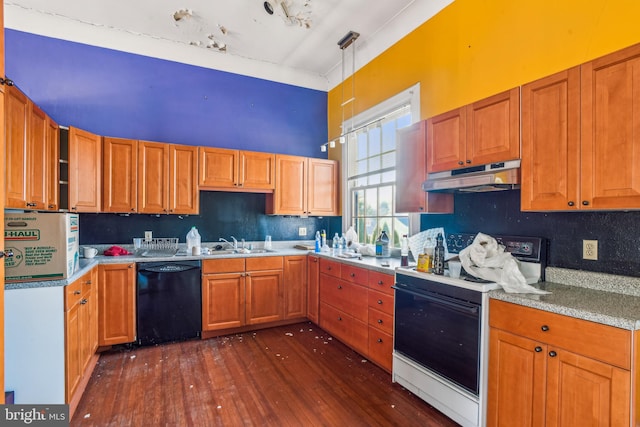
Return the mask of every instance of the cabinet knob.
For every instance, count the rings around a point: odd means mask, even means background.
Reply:
[[[464,163],[462,161],[458,161],[458,165],[463,165]]]
[[[48,209],[54,209],[55,207],[55,205],[50,205],[52,204],[48,205]]]
[[[134,266],[134,264],[130,264],[129,266],[128,264],[128,268],[133,268]]]
[[[332,270],[332,268],[333,267],[329,266],[328,265],[327,270]]]
[[[341,315],[340,317],[339,315],[337,320],[339,321],[342,321]]]
[[[418,209],[421,211],[425,210],[424,209],[424,207],[420,206]]]
[[[37,203],[26,203],[26,206],[29,207],[33,207],[37,206]]]
[[[0,78],[0,85],[14,86],[14,82],[10,79],[5,77],[6,78]]]
[[[339,285],[338,284],[337,289],[342,289],[342,287],[343,286]]]
[[[383,302],[382,300],[378,300],[377,302],[380,306],[381,304],[382,306]]]
[[[134,212],[137,210],[135,208],[131,208],[131,211]]]
[[[82,299],[80,302],[80,304],[84,305],[85,304],[89,301],[86,299]]]
[[[377,341],[378,343],[382,343],[383,342],[382,338],[378,338]]]
[[[73,292],[74,295],[78,295],[82,293],[81,292],[80,290],[77,290]]]
[[[542,325],[541,328],[542,332],[543,330],[544,332],[549,331],[549,326],[547,325]]]
[[[549,352],[549,356],[552,357],[556,357],[557,355],[557,353],[556,352],[552,350],[552,351]]]
[[[316,258],[311,259],[313,260],[313,262],[317,263],[318,261],[318,259]]]
[[[355,273],[351,272],[353,273],[350,273],[351,278],[352,277],[355,277]]]
[[[582,203],[583,206],[588,206],[590,204],[589,201],[585,200],[583,200]]]
[[[571,207],[575,205],[574,201],[569,201],[568,203],[568,207],[569,206]]]
[[[381,280],[379,280],[378,283],[379,285],[383,285],[385,283]]]
[[[538,346],[534,348],[535,352],[539,352],[538,353],[542,351],[542,347]]]
[[[90,285],[93,283],[91,282],[93,281],[89,280],[85,282],[86,285]]]
[[[383,322],[383,320],[382,319],[378,319],[377,322],[378,324],[382,324]]]
[[[467,165],[468,164],[471,164],[471,160],[467,159],[469,160],[466,160]]]

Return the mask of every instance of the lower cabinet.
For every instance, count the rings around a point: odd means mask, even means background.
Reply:
[[[258,258],[246,258],[246,324],[251,325],[275,322],[284,319],[283,286],[283,257],[258,257]]]
[[[202,264],[202,326],[204,331],[210,331],[240,327],[245,325],[245,285],[246,279],[244,258],[236,258],[232,259],[226,259],[204,260]]]
[[[319,325],[328,332],[384,369],[391,373],[393,344],[393,288],[394,276],[326,259],[319,258]]]
[[[136,338],[136,272],[135,263],[124,263],[122,264],[103,264],[98,266],[99,301],[98,342],[100,346],[107,346],[134,342]]]
[[[308,262],[306,254],[299,256],[284,256],[284,319],[289,319],[305,317],[307,314],[307,266]]]
[[[319,257],[316,255],[308,255],[307,264],[307,315],[308,319],[317,324],[319,323],[319,290],[320,268]]]
[[[490,327],[489,388],[487,426],[562,426],[605,425],[616,426],[631,425],[631,353],[632,335],[630,331],[495,300],[490,300]]]

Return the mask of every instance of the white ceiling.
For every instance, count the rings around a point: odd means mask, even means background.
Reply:
[[[337,42],[350,31],[361,33],[355,44],[356,69],[367,63],[454,0],[269,0],[274,9],[273,16],[266,12],[263,0],[5,0],[5,27],[27,32],[165,59],[321,90],[330,90],[342,80],[342,74],[351,75],[353,48],[345,50],[345,67],[341,66],[342,53]]]

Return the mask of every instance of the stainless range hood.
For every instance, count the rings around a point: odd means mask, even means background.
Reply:
[[[520,159],[511,161],[489,164],[450,171],[433,173],[428,175],[426,180],[422,185],[423,191],[432,192],[482,192],[497,191],[515,189],[520,187]]]

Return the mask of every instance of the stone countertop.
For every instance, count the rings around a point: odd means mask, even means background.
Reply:
[[[547,281],[533,285],[537,288],[551,292],[547,295],[507,293],[503,289],[491,291],[489,295],[491,298],[529,307],[629,330],[640,330],[640,296],[636,285],[640,284],[640,279],[618,276],[563,269],[547,270]],[[621,288],[621,282],[626,285]],[[566,283],[557,283],[562,280]]]
[[[79,267],[73,275],[66,279],[59,280],[6,283],[4,290],[65,286],[73,282],[99,264],[137,263],[144,262],[178,262],[184,260],[196,260],[223,259],[243,257],[291,256],[313,254],[313,251],[298,249],[293,246],[300,243],[307,244],[307,242],[293,241],[295,242],[273,242],[273,250],[269,252],[251,253],[233,253],[202,255],[197,256],[187,255],[183,246],[176,256],[158,257],[145,257],[133,255],[115,256],[99,255],[90,259],[80,258]],[[390,258],[382,259],[374,257],[344,258],[332,255],[326,252],[314,254],[321,257],[336,260],[340,262],[392,275],[400,264],[400,258]],[[102,253],[112,245],[93,245]],[[126,250],[133,251],[133,247],[122,245]],[[213,244],[203,244],[203,247],[213,246]]]

